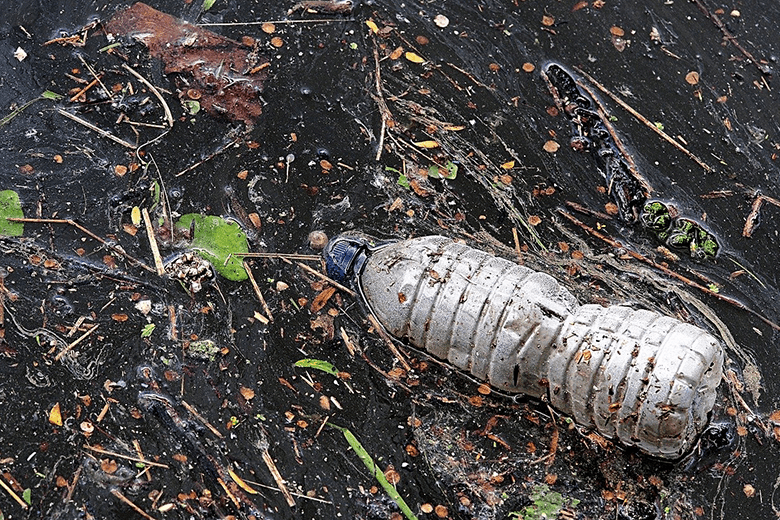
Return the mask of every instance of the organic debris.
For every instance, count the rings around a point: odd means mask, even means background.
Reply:
[[[122,36],[139,41],[147,47],[153,56],[162,60],[165,66],[165,73],[174,75],[177,86],[192,99],[197,96],[200,107],[213,116],[225,117],[233,121],[241,121],[251,127],[263,111],[260,96],[267,74],[268,60],[258,54],[252,46],[224,37],[159,11],[139,1],[128,9],[119,12],[104,25],[105,31],[114,36]]]

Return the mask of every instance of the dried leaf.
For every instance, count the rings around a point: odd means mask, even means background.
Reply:
[[[141,222],[141,211],[139,207],[138,206],[134,206],[131,211],[131,221],[134,226],[139,226]]]
[[[515,161],[513,160],[502,164],[501,167],[501,168],[506,169],[512,169],[515,165]]]
[[[249,388],[242,386],[241,386],[239,390],[239,391],[244,399],[248,401],[254,398],[255,396],[255,391]]]
[[[699,76],[698,72],[694,71],[692,71],[687,74],[685,78],[686,82],[690,84],[690,85],[694,85],[698,84],[699,80]]]
[[[418,147],[428,149],[436,148],[440,146],[436,141],[431,140],[428,140],[424,141],[414,142],[413,144]]]
[[[325,305],[331,297],[335,292],[336,288],[331,286],[327,288],[318,294],[314,299],[311,304],[311,310],[315,313],[320,311]]]
[[[61,413],[60,404],[56,403],[50,411],[48,420],[52,424],[56,426],[62,426],[63,422]]]
[[[392,52],[389,56],[391,60],[396,60],[402,56],[403,52],[403,48],[399,46]]]
[[[411,62],[420,64],[425,62],[425,61],[422,57],[415,53],[411,52],[406,52],[405,54],[405,58],[409,61]]]
[[[376,23],[371,20],[366,20],[365,23],[374,34],[378,33],[379,29]]]
[[[238,476],[232,469],[228,468],[228,472],[230,476],[237,485],[242,489],[248,493],[253,494],[258,494],[258,492],[251,487]]]

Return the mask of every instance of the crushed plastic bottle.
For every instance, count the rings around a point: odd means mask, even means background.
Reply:
[[[331,240],[324,252],[329,276],[358,290],[368,308],[388,332],[502,390],[547,399],[553,407],[573,418],[577,424],[661,459],[677,459],[689,451],[707,424],[721,377],[724,353],[719,341],[702,329],[656,312],[620,306],[582,305],[552,277],[437,235],[380,244],[365,236],[344,234]]]

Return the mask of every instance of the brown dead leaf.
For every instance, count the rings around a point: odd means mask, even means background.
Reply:
[[[541,218],[535,215],[529,216],[528,223],[532,226],[536,226],[540,224],[542,222]]]
[[[311,309],[313,313],[319,312],[333,295],[336,291],[335,287],[330,286],[325,289],[317,295],[314,299],[311,304]]]
[[[258,494],[258,492],[251,487],[236,474],[232,469],[228,468],[228,473],[233,481],[242,489],[247,492],[251,494]]]
[[[313,331],[319,329],[323,331],[325,335],[325,339],[328,341],[332,340],[335,336],[334,318],[329,315],[325,314],[323,315],[319,315],[312,321],[310,325]]]
[[[685,77],[686,82],[690,84],[690,85],[694,85],[698,84],[699,80],[699,76],[698,72],[694,71],[690,71]]]
[[[52,424],[56,426],[62,426],[63,422],[61,413],[60,404],[56,403],[50,411],[48,420]]]
[[[250,388],[245,387],[241,386],[239,390],[240,393],[244,399],[248,401],[254,398],[255,396],[255,391]]]
[[[118,468],[118,465],[116,461],[112,459],[101,459],[101,470],[108,474],[112,474],[116,472]]]
[[[402,47],[398,46],[395,50],[393,50],[389,57],[390,57],[391,60],[396,60],[400,58],[404,52]]]
[[[515,165],[515,161],[513,160],[502,164],[501,167],[503,169],[512,169]]]

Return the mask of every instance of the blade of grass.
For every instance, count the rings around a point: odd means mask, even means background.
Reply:
[[[366,467],[372,474],[380,484],[385,491],[395,502],[408,520],[418,520],[416,516],[409,507],[392,484],[385,478],[384,474],[376,465],[372,458],[359,441],[349,429],[329,423],[327,425],[342,432],[350,446],[355,452]]]

